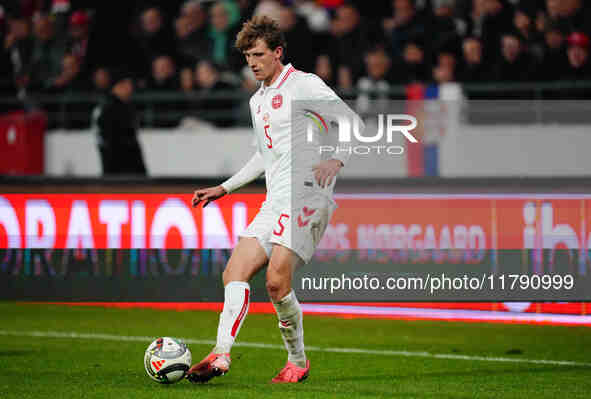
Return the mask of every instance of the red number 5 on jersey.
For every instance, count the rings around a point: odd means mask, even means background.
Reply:
[[[264,126],[265,135],[268,140],[267,145],[268,148],[272,148],[272,140],[269,133],[270,125],[268,125],[268,124]]]

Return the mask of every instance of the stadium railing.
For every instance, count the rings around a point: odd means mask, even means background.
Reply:
[[[177,127],[185,118],[193,118],[227,126],[248,126],[250,122],[248,107],[249,92],[238,90],[211,92],[199,91],[188,93],[177,91],[166,92],[144,91],[137,92],[133,97],[141,127]],[[571,100],[571,106],[582,100],[591,99],[591,81],[554,82],[504,82],[469,84],[461,84],[465,99],[479,101],[519,101],[521,110],[531,111],[529,116],[515,122],[545,123],[544,114],[552,113],[554,106],[545,107],[543,103],[551,103],[555,101]],[[69,92],[58,94],[32,93],[15,97],[0,97],[0,110],[28,109],[42,109],[48,114],[49,128],[78,129],[92,127],[97,114],[97,107],[104,99],[104,94],[89,92]],[[392,100],[406,100],[407,86],[397,85],[391,87],[388,98]],[[340,91],[343,98],[354,101],[360,94],[379,95],[374,92],[355,90]],[[483,118],[479,121],[487,124],[487,118]],[[498,121],[496,117],[488,123]]]

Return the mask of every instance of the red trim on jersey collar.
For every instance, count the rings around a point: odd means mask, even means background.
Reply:
[[[293,72],[297,70],[292,66],[290,64],[289,68],[286,73],[283,77],[279,84],[274,88],[279,89],[281,86],[286,80],[290,75]]]
[[[266,87],[263,81],[262,83],[261,81],[259,91],[260,95],[265,94],[266,90],[271,89],[279,89],[281,85],[282,85],[292,72],[297,71],[291,64],[286,64],[283,68],[281,73],[272,85]]]

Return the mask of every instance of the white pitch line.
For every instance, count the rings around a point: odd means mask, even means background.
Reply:
[[[387,356],[412,357],[418,357],[438,359],[517,363],[569,366],[591,367],[591,363],[559,360],[527,359],[518,358],[496,357],[474,356],[450,354],[438,354],[427,352],[407,351],[376,350],[357,348],[336,348],[326,347],[306,346],[306,351],[310,352],[312,351],[333,353],[356,354]],[[156,337],[144,336],[127,336],[108,334],[67,332],[45,331],[22,331],[0,330],[0,336],[13,336],[45,338],[87,339],[92,340],[124,341],[141,342],[149,343]],[[270,344],[251,342],[237,342],[233,346],[269,349],[284,349],[283,345]],[[200,340],[178,337],[188,344],[201,345],[215,345],[215,341],[211,340]]]

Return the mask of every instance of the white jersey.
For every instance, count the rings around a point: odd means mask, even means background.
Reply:
[[[296,70],[291,64],[287,64],[273,84],[267,87],[263,83],[250,99],[250,107],[254,132],[256,139],[257,150],[263,157],[267,190],[267,201],[284,204],[288,206],[294,187],[307,186],[306,193],[310,188],[331,197],[335,181],[328,187],[323,190],[315,181],[312,167],[321,161],[321,155],[318,150],[318,141],[308,142],[306,117],[301,111],[293,106],[294,102],[312,101],[324,102],[330,101],[339,105],[336,109],[359,118],[317,75]],[[335,115],[318,115],[327,131],[330,122]],[[349,158],[346,152],[331,156],[344,162]]]

